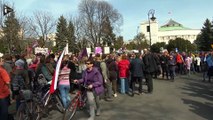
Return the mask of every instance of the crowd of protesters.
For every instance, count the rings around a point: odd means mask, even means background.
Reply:
[[[211,83],[211,76],[213,76],[213,51],[207,52],[202,52],[199,54],[172,52],[165,50],[160,53],[152,53],[146,49],[141,53],[126,53],[100,54],[92,54],[88,57],[86,56],[68,55],[64,55],[60,69],[58,86],[64,107],[66,109],[71,99],[69,94],[73,94],[75,91],[75,86],[72,82],[82,83],[88,86],[87,94],[90,113],[90,117],[89,120],[94,120],[95,115],[100,115],[101,111],[101,107],[99,101],[102,98],[108,101],[113,101],[118,96],[118,92],[121,94],[127,94],[133,97],[136,94],[141,95],[145,93],[152,94],[153,90],[153,78],[160,78],[174,81],[176,75],[189,75],[193,73],[203,73],[203,82],[207,80]],[[58,55],[51,54],[47,56],[40,54],[28,56],[22,55],[9,56],[11,55],[5,55],[1,58],[0,67],[0,115],[2,120],[7,120],[9,101],[16,101],[16,111],[20,105],[19,92],[22,89],[30,89],[33,83],[42,76],[44,77],[47,82],[51,82],[56,67]],[[142,89],[145,83],[147,86],[147,90]],[[134,84],[139,84],[139,87],[138,87]]]

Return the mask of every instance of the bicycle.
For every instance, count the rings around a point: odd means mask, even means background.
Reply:
[[[71,101],[68,107],[65,111],[63,116],[63,120],[71,120],[74,116],[77,110],[77,108],[82,109],[86,106],[87,97],[86,94],[86,90],[89,88],[86,86],[82,85],[78,85],[78,89],[75,96],[74,97]],[[75,84],[77,83],[72,83]]]
[[[38,104],[35,103],[33,99],[32,91],[28,90],[20,90],[21,102],[21,103],[17,111],[16,116],[17,120],[39,120],[40,117],[39,116],[38,108]]]
[[[36,100],[33,101],[39,105],[38,109],[39,117],[40,119],[43,115],[44,114],[48,114],[49,108],[53,108],[55,106],[59,112],[63,113],[64,111],[64,109],[63,104],[62,104],[60,95],[58,89],[56,89],[56,90],[52,95],[49,90],[50,86],[48,83],[47,85],[46,85],[36,92],[35,96]]]
[[[32,87],[31,86],[32,90],[20,90],[21,103],[19,107],[17,112],[16,117],[19,120],[40,120],[42,116],[48,112],[50,107],[56,106],[58,111],[62,113],[64,112],[64,108],[62,103],[61,100],[60,94],[57,88],[53,94],[50,94],[50,90],[49,92],[50,87],[50,83],[46,82],[42,84],[37,84],[37,86],[36,87]],[[33,84],[32,86],[34,86]]]

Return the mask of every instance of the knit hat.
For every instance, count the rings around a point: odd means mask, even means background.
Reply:
[[[25,64],[23,60],[20,59],[16,61],[15,64],[16,68],[19,69],[23,69],[24,68],[24,64]]]

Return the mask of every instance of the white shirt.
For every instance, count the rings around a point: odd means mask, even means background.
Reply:
[[[199,57],[195,57],[195,61],[197,61],[197,66],[200,66],[201,58]]]

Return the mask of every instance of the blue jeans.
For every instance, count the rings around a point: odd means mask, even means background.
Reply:
[[[121,90],[120,88],[121,91],[119,91],[123,94],[128,92],[129,91],[129,87],[128,80],[127,78],[120,78],[120,86]]]
[[[70,85],[61,85],[57,86],[59,87],[60,95],[65,109],[66,108],[67,108],[70,102],[69,92],[70,90]]]

